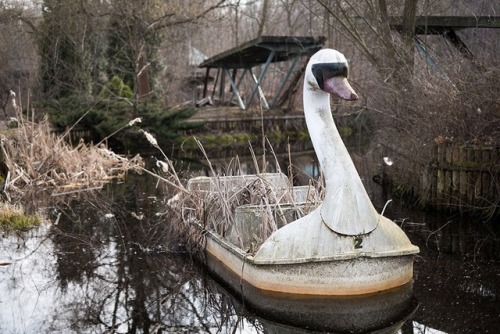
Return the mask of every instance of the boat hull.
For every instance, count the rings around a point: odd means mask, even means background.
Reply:
[[[209,283],[213,292],[225,294],[230,293],[240,303],[231,302],[237,309],[237,314],[247,314],[253,319],[257,318],[265,333],[322,333],[326,332],[359,333],[396,333],[407,319],[418,309],[418,301],[413,295],[413,286],[412,282],[396,288],[379,293],[351,297],[339,296],[309,296],[274,293],[257,289],[243,280],[239,276],[220,265],[218,260],[208,255],[207,262],[215,266],[210,266],[211,276],[216,282]]]
[[[403,285],[411,281],[413,276],[413,255],[381,257],[361,257],[347,259],[313,260],[294,263],[285,263],[261,264],[255,263],[252,256],[245,254],[239,249],[216,234],[211,232],[207,232],[205,249],[207,254],[207,264],[210,270],[223,278],[229,271],[239,278],[236,282],[230,283],[233,289],[239,289],[242,282],[262,291],[299,295],[326,296],[349,296],[369,294],[387,290]]]

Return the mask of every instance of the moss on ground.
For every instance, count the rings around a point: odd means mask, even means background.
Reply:
[[[21,206],[7,203],[0,203],[0,229],[6,231],[25,231],[35,227],[39,226],[42,220],[38,215],[26,214]]]

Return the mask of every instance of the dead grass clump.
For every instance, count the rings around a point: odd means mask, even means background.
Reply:
[[[284,215],[279,214],[281,204],[290,203],[291,198],[288,189],[279,189],[268,180],[265,174],[259,174],[253,179],[228,180],[224,176],[209,178],[194,178],[203,181],[202,189],[198,188],[199,184],[195,184],[193,188],[188,185],[187,192],[178,194],[168,201],[169,212],[176,217],[171,217],[176,223],[177,228],[183,230],[181,234],[187,237],[187,242],[192,249],[203,246],[202,230],[208,230],[224,237],[242,249],[250,252],[254,250],[276,230],[287,223]],[[236,210],[243,207],[250,208],[259,213],[254,217],[258,224],[251,224],[256,227],[247,232],[244,225],[236,217]],[[196,224],[203,229],[193,228]],[[238,178],[236,175],[229,178]]]
[[[12,99],[12,104],[17,113],[18,127],[7,132],[0,136],[0,157],[6,169],[5,182],[3,191],[10,201],[11,196],[20,197],[29,190],[42,190],[53,189],[53,195],[65,194],[77,191],[100,188],[106,183],[116,178],[121,178],[128,170],[143,168],[143,161],[139,156],[129,159],[116,154],[108,149],[102,144],[98,146],[86,144],[82,141],[74,148],[64,140],[64,136],[57,136],[52,133],[47,118],[39,123],[31,122],[24,117],[15,101],[14,93]]]
[[[126,171],[142,166],[142,162],[139,156],[130,159],[117,155],[102,145],[98,147],[86,144],[82,141],[75,147],[71,146],[60,137],[51,134],[48,122],[46,120],[38,124],[22,121],[19,127],[5,136],[1,136],[1,148],[4,162],[10,175],[5,191],[13,195],[21,194],[28,188],[35,187],[43,189],[52,188],[55,194],[67,193],[72,190],[99,188],[104,184],[115,178],[122,177]]]
[[[203,177],[195,178],[188,182],[187,187],[178,187],[179,193],[168,201],[170,219],[176,223],[177,228],[188,244],[194,250],[203,248],[204,240],[202,231],[208,230],[218,234],[248,253],[253,253],[274,231],[288,223],[299,218],[313,210],[322,200],[321,186],[304,187],[308,196],[301,196],[300,203],[294,193],[294,189],[285,176],[279,177],[275,174],[262,173],[258,172],[254,175],[234,175],[228,176],[218,175],[212,167],[209,158],[205,155],[207,162],[211,169],[213,177],[209,178]],[[176,183],[179,179],[174,168],[168,169],[170,184]],[[255,159],[255,170],[259,170]],[[200,143],[200,149],[204,152],[203,148]],[[202,228],[192,228],[196,225]]]
[[[225,177],[214,177],[211,182],[215,186],[213,191],[194,192],[198,195],[196,209],[190,212],[195,214],[191,217],[208,229],[214,231],[245,251],[253,254],[270,235],[278,229],[308,213],[319,204],[310,202],[306,204],[297,201],[293,194],[293,188],[288,184],[281,184],[275,180],[276,175],[271,176],[265,173],[260,173],[246,179],[244,184],[233,187],[225,185]]]

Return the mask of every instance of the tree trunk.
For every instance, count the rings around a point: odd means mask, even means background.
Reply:
[[[402,34],[404,46],[403,51],[403,66],[405,66],[409,74],[412,74],[414,69],[414,47],[415,41],[414,39],[415,35],[416,13],[417,4],[418,0],[405,0],[404,4],[403,15],[403,23]]]
[[[261,16],[262,18],[259,24],[258,32],[257,33],[257,37],[261,37],[263,35],[265,26],[266,25],[268,9],[269,7],[269,0],[264,0],[262,4],[262,14]]]
[[[149,80],[149,74],[148,69],[149,65],[147,62],[146,55],[143,51],[139,58],[137,72],[137,91],[138,99],[142,99],[147,96],[150,95],[151,91]]]
[[[333,19],[332,14],[331,16],[330,11],[325,8],[324,12],[323,23],[323,34],[326,35],[327,39],[328,47],[332,47],[334,48],[337,43],[335,43],[334,38],[334,24],[337,24],[336,23]],[[330,10],[335,10],[335,5],[336,7],[337,3],[332,3],[332,9]]]

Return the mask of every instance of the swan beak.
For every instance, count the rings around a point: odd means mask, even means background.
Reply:
[[[355,92],[349,83],[346,77],[342,76],[333,76],[335,77],[328,78],[324,80],[324,85],[323,89],[324,91],[339,97],[345,100],[351,101],[354,100],[358,100],[359,96]]]

